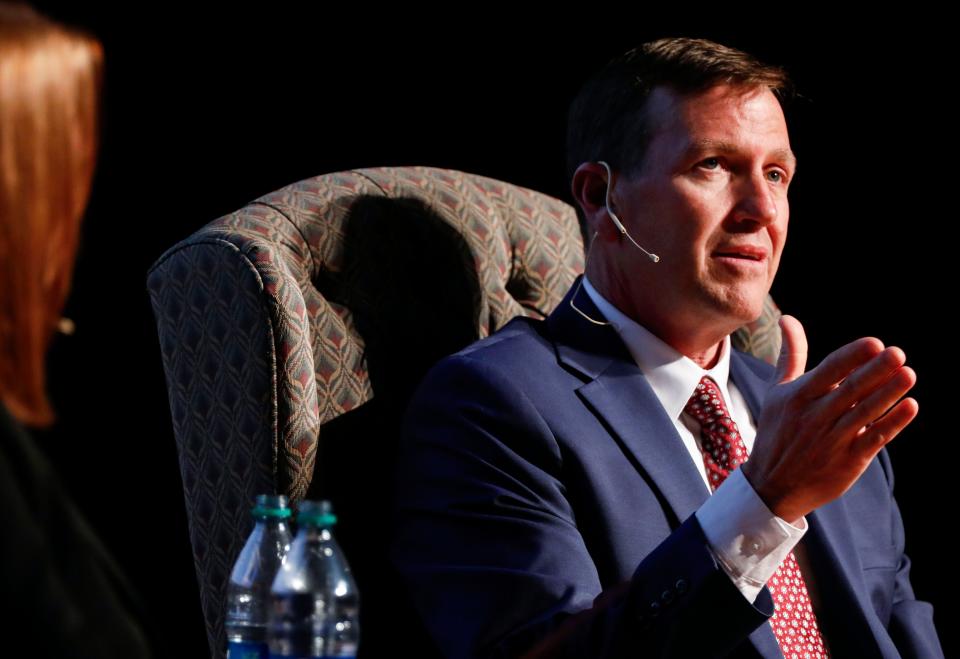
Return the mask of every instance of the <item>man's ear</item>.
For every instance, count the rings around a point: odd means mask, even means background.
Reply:
[[[578,166],[573,175],[571,183],[571,192],[574,199],[581,209],[587,224],[588,236],[596,232],[601,240],[615,238],[619,235],[619,231],[608,214],[606,207],[607,181],[607,170],[597,162],[583,162]]]

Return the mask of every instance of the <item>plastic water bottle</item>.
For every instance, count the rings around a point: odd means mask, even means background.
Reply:
[[[226,619],[227,659],[266,659],[268,655],[266,636],[270,590],[274,578],[290,548],[291,536],[288,521],[292,513],[285,496],[277,495],[258,495],[252,513],[255,521],[255,525],[233,568],[228,586]]]
[[[354,659],[359,643],[359,595],[348,564],[332,534],[336,519],[329,501],[303,501],[298,516],[298,531],[287,557],[277,574],[271,590],[271,605],[268,629],[268,642],[271,659],[305,658],[314,659]]]

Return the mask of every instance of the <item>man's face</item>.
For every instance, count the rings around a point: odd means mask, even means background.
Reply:
[[[663,86],[655,89],[648,100],[649,148],[639,172],[630,177],[615,174],[610,200],[615,212],[640,245],[661,257],[659,263],[653,263],[624,238],[603,244],[603,260],[613,285],[614,303],[671,344],[675,334],[691,336],[724,335],[759,316],[776,272],[786,237],[789,212],[787,190],[795,170],[785,119],[777,98],[767,88],[732,88],[724,84],[685,98]]]

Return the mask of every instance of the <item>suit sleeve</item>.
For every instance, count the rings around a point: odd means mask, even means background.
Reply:
[[[764,586],[755,602],[747,601],[712,555],[695,515],[688,518],[640,563],[631,579],[604,589],[565,495],[563,452],[535,405],[494,365],[462,354],[444,360],[431,372],[414,397],[404,422],[398,462],[394,538],[390,553],[430,633],[446,657],[572,657],[681,656],[718,657],[726,655],[774,613],[769,590]]]
[[[906,658],[929,659],[942,658],[944,655],[933,620],[933,606],[929,602],[916,600],[910,580],[911,561],[905,553],[905,533],[903,521],[893,493],[894,479],[892,464],[886,449],[884,447],[878,455],[889,485],[893,514],[893,541],[895,549],[900,558],[895,578],[892,608],[888,631],[902,657]]]

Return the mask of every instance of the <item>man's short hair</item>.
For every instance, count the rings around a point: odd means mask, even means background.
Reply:
[[[613,59],[583,85],[569,108],[567,127],[566,168],[568,185],[580,163],[604,160],[616,171],[629,175],[639,172],[648,147],[651,131],[645,116],[646,102],[652,90],[659,85],[666,85],[681,94],[696,93],[720,84],[748,87],[767,86],[785,108],[794,95],[793,85],[784,69],[765,64],[745,52],[704,39],[682,38],[665,38],[643,44]]]

